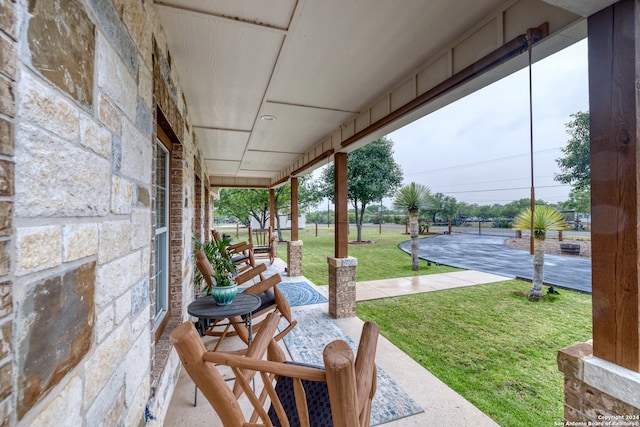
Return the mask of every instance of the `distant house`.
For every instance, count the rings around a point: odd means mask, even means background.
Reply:
[[[280,229],[284,230],[291,229],[291,214],[279,215],[279,219]],[[304,229],[306,224],[306,218],[305,214],[298,214],[298,229]],[[259,229],[262,227],[259,223],[255,218],[251,218],[250,226],[255,229]],[[276,230],[278,226],[278,222],[276,222]],[[267,217],[267,221],[270,219]]]

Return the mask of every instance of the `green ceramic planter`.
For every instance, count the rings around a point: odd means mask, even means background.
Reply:
[[[211,287],[211,293],[212,297],[217,304],[218,305],[227,305],[232,303],[237,294],[238,286],[239,285],[235,284],[231,286],[215,286]]]

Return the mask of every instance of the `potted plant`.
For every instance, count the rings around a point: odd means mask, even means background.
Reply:
[[[233,279],[236,274],[236,267],[226,253],[227,247],[230,243],[230,237],[225,235],[218,244],[213,240],[203,243],[194,236],[193,238],[194,254],[203,252],[213,269],[215,274],[210,278],[214,286],[209,286],[199,269],[195,268],[194,279],[195,284],[199,286],[205,295],[211,295],[216,302],[220,305],[226,305],[231,303],[237,294],[237,284]]]

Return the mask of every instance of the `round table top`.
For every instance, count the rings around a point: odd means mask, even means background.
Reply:
[[[232,303],[227,305],[218,305],[211,296],[200,298],[189,304],[187,310],[190,315],[200,318],[207,319],[220,319],[248,314],[259,308],[261,304],[260,298],[255,295],[242,293],[238,293]]]

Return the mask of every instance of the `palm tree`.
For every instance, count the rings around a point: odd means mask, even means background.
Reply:
[[[567,225],[561,213],[549,206],[543,205],[534,207],[533,224],[534,247],[532,287],[527,298],[531,301],[540,301],[542,297],[542,286],[544,271],[544,243],[547,231],[566,229]],[[514,227],[518,229],[531,229],[531,209],[529,208],[520,213],[516,218]]]
[[[394,200],[394,207],[398,209],[405,209],[409,211],[410,221],[411,248],[412,260],[412,270],[416,272],[419,268],[418,257],[418,251],[419,245],[418,240],[419,232],[418,215],[419,209],[428,207],[430,203],[430,189],[426,186],[414,182],[399,189]]]

